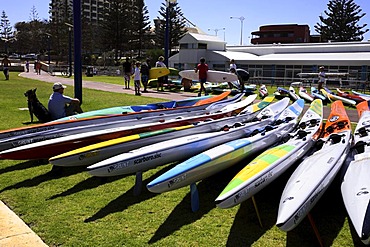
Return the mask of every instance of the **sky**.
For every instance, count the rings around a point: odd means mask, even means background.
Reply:
[[[225,40],[228,45],[239,45],[242,40],[242,45],[250,45],[251,32],[258,31],[260,26],[275,24],[292,24],[309,25],[311,34],[315,34],[314,25],[319,21],[319,17],[327,8],[327,4],[330,0],[281,0],[279,1],[273,0],[190,0],[177,0],[178,5],[181,9],[185,17],[206,33],[213,35],[217,35],[221,40]],[[5,11],[12,26],[17,22],[22,21],[29,21],[31,10],[34,5],[40,19],[49,19],[49,0],[0,0],[2,2],[7,4],[0,4],[0,12]],[[367,23],[370,30],[370,0],[355,0],[355,3],[361,7],[363,13],[367,13],[359,22],[360,25]],[[164,0],[144,0],[149,12],[149,16],[151,20],[159,16],[158,12]],[[370,32],[365,34],[365,40],[370,40]],[[244,21],[241,20],[243,16]],[[243,30],[241,27],[243,23]]]

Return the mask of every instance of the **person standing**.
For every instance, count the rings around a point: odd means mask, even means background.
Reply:
[[[41,75],[41,64],[40,60],[36,60],[36,73],[37,75]]]
[[[74,115],[74,114],[83,112],[80,106],[80,100],[76,98],[72,98],[63,94],[66,87],[60,83],[58,82],[53,84],[53,92],[50,96],[48,103],[48,109],[51,115],[52,119],[53,120],[54,120],[68,116]]]
[[[163,61],[164,61],[164,57],[162,56],[160,56],[157,61],[155,67],[162,67],[166,68],[167,67]],[[158,78],[157,87],[157,91],[159,91],[159,87],[161,87],[161,91],[165,91],[163,89],[164,80],[164,76]]]
[[[2,60],[3,72],[5,76],[5,79],[8,80],[9,80],[9,68],[11,65],[11,64],[10,60],[9,60],[7,55],[6,54]]]
[[[229,71],[231,71],[233,68],[236,72],[237,66],[235,63],[235,61],[236,60],[232,59],[230,61]]]
[[[140,64],[141,64],[140,62],[136,62],[134,72],[134,79],[135,95],[141,96],[139,95],[141,95],[140,90],[140,77],[141,79],[140,70]]]
[[[130,89],[130,78],[132,74],[132,66],[130,62],[128,57],[127,57],[125,62],[123,64],[123,68],[125,84],[125,89]]]
[[[198,96],[201,96],[202,91],[204,90],[205,95],[208,95],[204,86],[204,84],[207,80],[207,76],[208,66],[205,62],[205,58],[202,57],[200,60],[200,62],[197,66],[195,70],[196,73],[198,73],[200,85],[200,90],[198,94]]]
[[[239,76],[237,70],[237,66],[234,59],[231,59],[230,62],[229,68],[229,72],[232,73],[236,74],[238,78],[240,85],[240,89],[242,93],[244,90],[244,82]],[[228,82],[229,88],[231,89],[233,88],[233,84],[230,82]]]
[[[318,88],[319,92],[323,87],[324,82],[325,84],[326,75],[324,69],[325,69],[324,66],[321,66],[319,69],[319,73],[318,77],[319,77],[318,84]]]
[[[26,60],[26,64],[25,65],[27,74],[29,71],[29,67],[30,63],[29,65],[29,60]]]
[[[141,81],[143,85],[144,89],[143,92],[148,92],[147,89],[149,77],[149,72],[151,68],[150,63],[150,59],[148,59],[142,63],[141,66],[140,70],[141,74]]]

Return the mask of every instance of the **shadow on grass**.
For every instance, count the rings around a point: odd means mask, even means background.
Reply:
[[[140,195],[136,196],[134,194],[135,185],[125,193],[118,197],[96,213],[92,216],[84,220],[85,223],[92,222],[98,220],[116,212],[121,212],[129,207],[133,205],[151,199],[159,194],[152,193],[147,190],[145,186],[151,181],[171,168],[171,166],[167,166],[162,169],[148,178],[142,181],[142,185],[144,189],[141,191]],[[128,174],[130,175],[125,176],[132,176],[132,174]],[[121,178],[123,177],[118,177]]]
[[[148,243],[152,244],[159,241],[164,238],[172,234],[179,229],[185,225],[188,225],[200,219],[210,211],[216,207],[215,203],[214,201],[227,184],[243,166],[237,164],[230,168],[203,180],[197,184],[199,195],[199,209],[196,213],[191,211],[191,201],[190,186],[188,186],[189,192],[183,199],[174,209],[163,224],[159,227],[153,236]]]
[[[342,199],[340,188],[340,180],[338,175],[336,178],[314,207],[310,212],[319,233],[324,246],[332,246],[334,241],[345,224],[346,212]],[[319,246],[319,242],[311,225],[307,217],[297,226],[297,227],[287,233],[287,242],[286,246]]]
[[[199,202],[200,206],[198,212],[191,212],[191,202],[190,191],[183,199],[174,209],[163,224],[158,228],[153,237],[149,240],[148,244],[152,244],[170,235],[174,232],[180,229],[182,226],[190,224],[198,220],[208,213],[211,209],[215,208],[214,199],[216,198],[218,191],[214,189],[214,185],[207,180],[205,180],[197,184],[199,195]]]
[[[353,242],[353,246],[366,246],[360,239],[360,237],[358,236],[356,231],[352,223],[350,221],[349,223],[350,227],[350,231],[352,238]]]
[[[250,246],[266,233],[266,231],[275,226],[279,202],[281,193],[283,190],[286,182],[289,177],[290,172],[289,170],[284,174],[282,175],[254,196],[259,213],[262,224],[262,227],[260,226],[258,216],[251,198],[241,204],[230,231],[226,246]]]
[[[20,163],[1,169],[0,170],[0,175],[3,174],[8,173],[6,172],[11,172],[25,169],[38,166],[45,165],[49,163],[48,160],[31,160]]]
[[[37,121],[29,122],[31,121],[27,122],[24,122],[21,124],[25,125],[38,124],[42,124],[45,122]]]
[[[251,199],[249,199],[241,204],[239,209],[235,217],[235,219],[230,231],[227,241],[226,246],[250,246],[262,236],[265,234],[266,230],[273,226],[270,221],[267,221],[267,217],[265,215],[261,215],[261,220],[263,225],[263,227],[260,226],[256,212]],[[259,204],[257,201],[258,208],[261,209]],[[261,214],[263,213],[260,211]]]
[[[42,175],[29,179],[23,181],[7,187],[3,188],[0,192],[1,193],[7,190],[23,188],[29,188],[37,186],[42,183],[48,181],[55,179],[58,179],[62,177],[67,177],[81,172],[85,170],[85,167],[74,167],[70,169],[52,170]]]
[[[250,246],[262,236],[265,234],[268,229],[275,227],[279,204],[281,195],[289,178],[297,165],[293,165],[287,171],[265,188],[255,195],[255,197],[263,225],[262,229],[259,225],[258,219],[251,199],[243,202],[236,216],[227,241],[227,246]],[[337,176],[337,178],[328,189],[311,212],[313,218],[320,234],[324,246],[332,246],[333,242],[337,237],[344,225],[346,214],[340,191],[340,180]],[[314,246],[319,246],[319,243],[307,217],[298,225],[298,226],[287,234],[286,246],[299,246],[303,247]]]
[[[91,177],[78,183],[68,190],[56,195],[52,196],[46,200],[52,200],[57,198],[66,196],[74,194],[80,192],[84,190],[91,189],[95,188],[103,184],[110,183],[116,181],[116,180],[124,178],[128,176],[114,176],[116,177],[105,178],[95,177]]]

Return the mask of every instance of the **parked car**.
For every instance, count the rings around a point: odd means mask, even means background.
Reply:
[[[10,57],[8,58],[12,59],[16,59],[20,58],[20,55],[18,54],[14,53],[8,56]]]
[[[33,53],[29,53],[31,54],[27,54],[23,56],[24,59],[35,60],[37,59],[37,55]]]

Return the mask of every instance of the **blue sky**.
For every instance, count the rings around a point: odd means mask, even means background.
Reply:
[[[214,35],[217,33],[220,39],[225,39],[229,45],[236,45],[240,44],[241,23],[240,19],[230,19],[230,17],[244,17],[243,26],[243,44],[250,44],[251,31],[257,31],[261,25],[278,24],[306,24],[310,26],[311,34],[315,34],[314,26],[319,20],[318,16],[326,10],[329,0],[281,0],[279,1],[269,0],[198,0],[177,0],[180,7],[186,18],[195,24],[205,32]],[[29,21],[32,7],[34,5],[41,19],[48,19],[49,4],[50,0],[0,0],[7,3],[0,5],[0,11],[5,11],[12,25],[19,21]],[[360,24],[367,23],[370,30],[370,0],[354,0],[362,8],[362,12],[367,14],[361,19]],[[159,9],[164,0],[145,0],[151,20],[157,17]],[[370,40],[370,34],[369,32],[364,35],[366,40]]]

